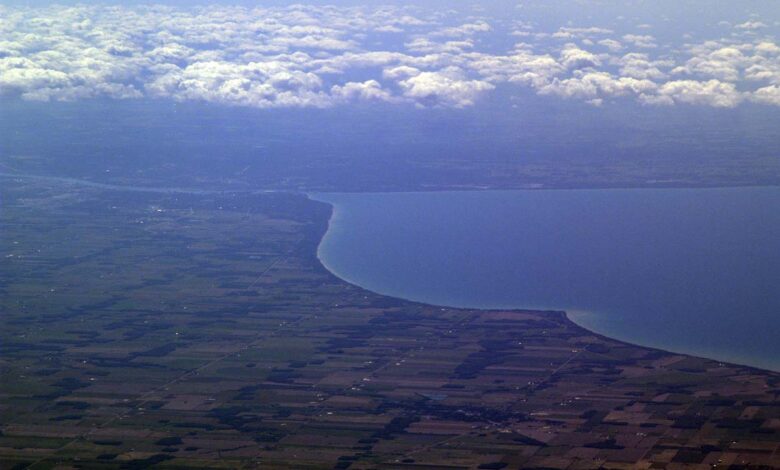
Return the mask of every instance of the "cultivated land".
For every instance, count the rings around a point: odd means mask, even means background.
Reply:
[[[104,190],[51,182],[2,180],[0,259],[0,468],[398,468],[421,469],[478,468],[780,468],[780,374],[633,346],[592,334],[568,321],[562,312],[466,310],[434,307],[380,296],[347,284],[328,273],[316,259],[316,247],[327,226],[330,207],[293,194],[239,195],[160,194]]]

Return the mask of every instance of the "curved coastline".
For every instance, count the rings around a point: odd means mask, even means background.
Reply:
[[[304,192],[300,194],[311,200],[328,205],[330,209],[330,215],[326,227],[319,240],[314,254],[322,268],[341,281],[371,293],[416,304],[459,310],[486,311],[529,311],[561,314],[569,323],[595,336],[617,343],[676,355],[701,358],[725,364],[730,364],[755,370],[773,373],[780,372],[780,368],[776,369],[748,364],[738,360],[713,358],[711,355],[694,352],[680,352],[670,348],[649,345],[639,342],[620,339],[613,336],[595,331],[588,326],[575,320],[576,315],[564,309],[514,306],[486,307],[475,306],[451,305],[421,301],[370,289],[361,285],[358,281],[351,279],[328,264],[321,254],[322,246],[327,237],[332,234],[335,221],[339,214],[339,209],[336,204],[314,197],[312,193]],[[142,187],[127,185],[104,184],[82,179],[24,174],[11,174],[0,171],[0,178],[16,178],[47,181],[48,182],[92,187],[96,189],[122,191],[131,191],[168,194],[212,194],[216,195],[225,194],[261,194],[279,192],[271,190],[204,190],[189,188],[176,188]]]
[[[761,372],[776,373],[780,371],[731,360],[723,360],[695,353],[681,352],[668,348],[659,347],[621,339],[598,332],[574,319],[577,315],[563,309],[547,308],[527,308],[520,306],[515,306],[504,308],[492,308],[439,304],[431,303],[390,294],[368,288],[338,271],[327,263],[322,254],[322,248],[328,237],[332,235],[335,224],[339,215],[338,205],[328,201],[314,197],[312,193],[305,194],[311,200],[325,204],[331,208],[326,229],[320,239],[316,249],[316,257],[320,265],[329,273],[340,280],[355,287],[377,295],[396,299],[411,303],[457,310],[466,310],[490,312],[495,311],[531,311],[549,314],[557,314],[563,317],[568,323],[581,329],[598,338],[629,346],[675,355],[709,360],[724,364],[729,364]],[[592,314],[592,312],[579,312],[583,314]]]

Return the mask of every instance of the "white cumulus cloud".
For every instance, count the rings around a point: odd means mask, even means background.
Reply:
[[[92,98],[193,100],[258,108],[342,106],[361,101],[443,107],[470,107],[499,86],[510,92],[522,89],[602,105],[619,96],[652,105],[688,104],[731,108],[745,101],[780,107],[780,47],[772,34],[773,27],[755,19],[731,27],[729,36],[696,42],[683,35],[675,45],[646,34],[646,28],[637,26],[633,33],[597,25],[556,25],[545,29],[523,17],[523,8],[515,9],[517,17],[491,18],[475,11],[435,10],[422,7],[360,7],[297,5],[285,7],[260,7],[214,6],[191,8],[161,6],[81,6],[18,7],[0,6],[0,96],[36,100],[75,100]]]
[[[454,66],[439,71],[427,72],[420,72],[398,82],[403,91],[403,96],[425,105],[442,105],[460,108],[472,105],[482,93],[493,89],[494,85],[484,81],[467,79],[462,71]]]

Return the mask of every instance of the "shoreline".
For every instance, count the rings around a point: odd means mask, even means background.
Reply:
[[[478,468],[660,468],[683,462],[745,461],[772,468],[780,462],[779,374],[631,345],[592,333],[570,321],[564,311],[449,309],[374,294],[341,279],[320,263],[315,253],[328,228],[332,207],[299,194],[199,195],[142,194],[18,180],[3,185],[10,241],[20,240],[6,271],[10,276],[5,353],[13,365],[6,394],[15,407],[2,427],[0,459],[12,465],[119,466],[230,467],[353,467]],[[351,212],[344,207],[342,223]]]
[[[463,311],[502,312],[533,312],[545,314],[556,314],[561,316],[566,322],[596,337],[623,345],[655,351],[670,355],[682,356],[707,360],[724,364],[728,364],[761,372],[780,373],[780,369],[776,370],[730,360],[723,360],[693,353],[675,351],[670,349],[633,342],[600,333],[574,320],[567,310],[555,308],[527,308],[515,306],[505,308],[473,307],[454,305],[438,304],[426,302],[372,290],[347,277],[340,274],[334,269],[328,265],[321,255],[321,248],[332,228],[334,219],[337,215],[338,209],[335,204],[313,197],[313,193],[304,193],[309,200],[327,205],[330,209],[330,214],[324,231],[318,242],[315,252],[316,258],[320,266],[332,276],[354,287],[373,294],[417,305]]]
[[[330,213],[325,228],[317,243],[315,250],[315,257],[318,263],[328,274],[349,285],[373,294],[418,305],[464,311],[481,311],[488,312],[507,311],[549,313],[554,312],[560,314],[570,324],[597,337],[625,345],[669,354],[703,359],[769,373],[780,373],[780,368],[776,370],[727,359],[723,360],[692,352],[679,352],[662,347],[652,346],[621,339],[598,332],[572,319],[571,315],[564,309],[553,308],[495,307],[472,307],[430,303],[372,290],[362,286],[357,282],[339,274],[327,264],[320,254],[322,245],[332,228],[333,221],[337,213],[337,207],[330,202],[315,198],[314,194],[325,194],[329,192],[270,190],[214,190],[191,188],[179,188],[145,187],[95,182],[78,178],[22,174],[11,174],[0,171],[0,178],[15,178],[36,180],[69,185],[85,186],[100,190],[171,194],[216,195],[243,194],[258,195],[276,193],[298,194],[314,202],[328,205]],[[554,188],[550,187],[542,188],[495,189],[487,188],[408,191],[374,192],[370,194],[453,192],[520,191],[574,191],[652,189],[662,190],[667,189],[688,189],[692,190],[737,188],[774,188],[780,185],[753,185],[747,186],[659,187],[642,187]],[[340,191],[332,193],[360,194],[364,191]]]

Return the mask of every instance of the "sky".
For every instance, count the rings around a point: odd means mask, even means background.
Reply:
[[[780,107],[780,9],[775,1],[571,1],[417,2],[339,1],[292,4],[288,2],[108,2],[97,4],[13,0],[0,6],[0,97],[40,102],[94,99],[192,101],[263,109],[286,108],[331,108],[378,103],[413,108],[470,108],[501,92],[502,96],[530,93],[599,106],[627,101],[647,107],[689,106],[735,108],[751,104]]]

